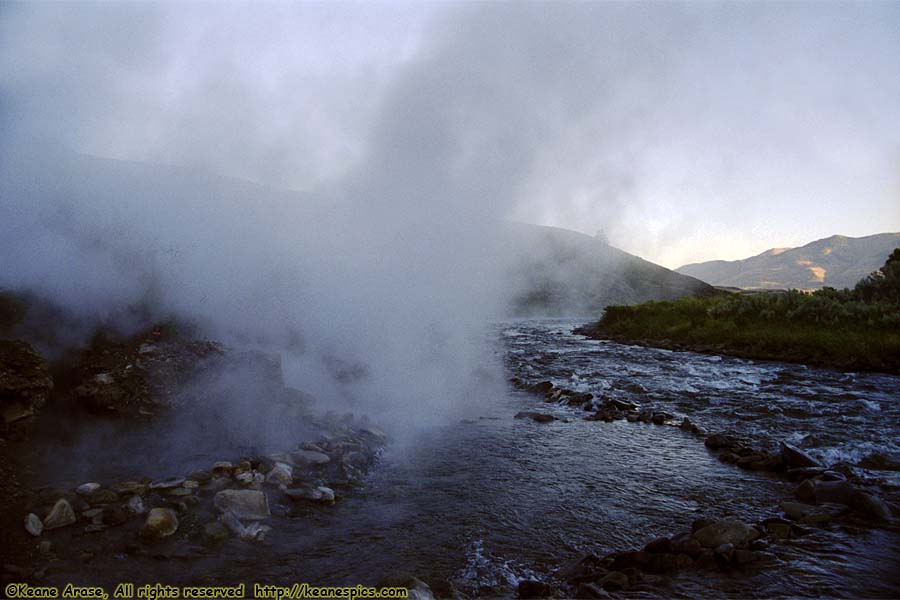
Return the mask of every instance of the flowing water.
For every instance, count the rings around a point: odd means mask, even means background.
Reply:
[[[791,495],[794,485],[774,475],[744,471],[719,461],[698,438],[675,427],[586,421],[579,409],[543,403],[543,397],[512,391],[498,397],[484,397],[480,410],[385,453],[362,488],[355,490],[332,508],[292,512],[262,545],[235,543],[184,560],[130,561],[118,552],[47,577],[93,584],[126,580],[150,582],[373,584],[385,573],[406,571],[430,583],[438,593],[510,597],[523,577],[554,581],[560,567],[591,552],[637,549],[651,539],[684,531],[697,517],[734,516],[751,521],[778,514],[778,501]],[[876,453],[882,467],[900,456],[900,377],[872,374],[850,374],[800,366],[660,350],[586,339],[571,333],[574,321],[551,320],[509,322],[496,329],[509,374],[532,382],[548,379],[561,386],[631,400],[690,418],[710,430],[733,429],[764,445],[787,439],[827,462],[861,462]],[[861,523],[834,525],[770,548],[775,557],[766,563],[725,572],[689,569],[625,595],[704,597],[900,597],[900,531],[894,526],[877,528]],[[547,410],[562,419],[545,425],[512,418],[521,410]],[[870,473],[884,480],[888,495],[896,499],[897,472],[883,470]]]

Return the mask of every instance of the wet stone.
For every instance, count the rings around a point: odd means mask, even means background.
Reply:
[[[51,530],[69,525],[78,522],[72,507],[68,501],[64,499],[59,499],[55,504],[48,515],[44,518],[44,529]]]
[[[165,508],[152,508],[149,513],[141,531],[141,535],[151,538],[162,538],[170,536],[177,531],[179,524],[175,511]]]
[[[35,537],[39,537],[42,533],[44,528],[44,524],[38,516],[33,513],[29,513],[25,518],[24,523],[24,527],[29,534]]]

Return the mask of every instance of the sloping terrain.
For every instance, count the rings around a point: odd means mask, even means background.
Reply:
[[[675,270],[680,273],[697,278],[717,286],[730,286],[743,288],[784,289],[817,289],[827,286],[837,288],[853,287],[860,279],[879,269],[894,248],[900,247],[900,233],[883,233],[857,238],[837,235],[815,241],[798,248],[773,248],[755,257],[734,261],[712,261],[685,265]]]

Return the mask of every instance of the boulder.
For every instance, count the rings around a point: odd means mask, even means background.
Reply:
[[[722,433],[716,433],[718,434],[713,434],[707,437],[704,443],[706,447],[713,449],[732,448],[739,446],[740,444],[739,440],[735,437],[731,435]]]
[[[297,450],[291,453],[291,459],[295,466],[307,467],[314,466],[321,466],[330,462],[330,457],[324,453],[311,450]]]
[[[230,531],[226,526],[219,522],[209,522],[204,527],[204,533],[207,538],[212,541],[217,542],[223,541],[230,536]]]
[[[228,490],[219,491],[214,497],[213,503],[216,509],[224,513],[229,512],[239,519],[252,520],[260,520],[268,518],[270,513],[267,497],[263,491],[246,489],[242,490]]]
[[[788,469],[797,468],[817,468],[822,466],[820,463],[803,451],[785,442],[781,442],[781,455],[784,463]]]
[[[152,508],[149,513],[146,520],[141,530],[141,535],[145,537],[158,539],[170,536],[177,531],[179,524],[177,516],[174,510],[165,508]]]
[[[25,518],[24,523],[25,528],[28,533],[35,537],[39,537],[42,533],[44,528],[44,524],[38,516],[33,513],[29,513]]]
[[[293,470],[291,466],[285,463],[279,462],[266,474],[266,482],[276,485],[290,485],[293,481]]]
[[[69,502],[65,499],[61,498],[56,502],[51,510],[44,520],[44,529],[51,530],[73,524],[77,522],[77,518],[73,509]]]
[[[732,544],[736,547],[745,545],[760,536],[757,530],[750,525],[734,519],[725,519],[711,524],[698,530],[693,534],[695,539],[705,548],[716,548],[724,544]]]

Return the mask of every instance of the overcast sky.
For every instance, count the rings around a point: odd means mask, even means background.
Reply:
[[[191,165],[268,184],[324,194],[347,193],[346,173],[409,167],[423,154],[460,164],[465,180],[440,189],[477,191],[490,214],[593,233],[603,228],[614,245],[669,267],[702,260],[742,258],[775,246],[793,246],[836,233],[854,236],[900,230],[900,3],[595,4],[205,3],[3,4],[0,8],[0,135],[23,140],[41,139],[100,156]],[[386,159],[371,152],[393,146],[402,150]],[[416,114],[405,113],[403,95],[415,98]],[[388,194],[413,192],[397,186],[378,191]]]

